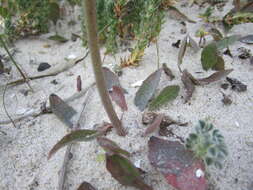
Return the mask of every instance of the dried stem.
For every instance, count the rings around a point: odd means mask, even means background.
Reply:
[[[108,116],[110,119],[113,126],[116,130],[119,136],[125,136],[126,134],[125,130],[123,129],[122,124],[117,115],[114,109],[111,101],[109,97],[108,92],[106,88],[105,81],[102,69],[101,59],[100,54],[98,40],[97,24],[96,17],[96,1],[94,0],[83,0],[83,7],[84,15],[86,22],[86,26],[88,39],[88,43],[91,55],[94,73],[96,80],[98,90],[104,107],[106,111]]]

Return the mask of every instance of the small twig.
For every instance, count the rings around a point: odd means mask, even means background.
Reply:
[[[10,59],[13,63],[17,69],[18,71],[21,75],[24,81],[25,82],[26,82],[29,88],[33,91],[32,87],[30,86],[29,81],[28,81],[26,76],[25,75],[22,71],[18,64],[14,59],[10,52],[9,52],[8,48],[5,43],[2,37],[0,35],[0,42],[3,47],[7,53]]]
[[[10,121],[16,129],[17,127],[15,124],[15,123],[9,114],[6,107],[5,102],[5,96],[7,89],[8,85],[7,83],[3,92],[3,107],[6,114]]]
[[[58,190],[64,190],[64,186],[66,178],[66,174],[67,168],[68,163],[71,158],[70,159],[71,149],[73,144],[69,144],[67,147],[65,154],[63,163],[62,167],[60,171],[59,178],[58,186]],[[80,128],[80,120],[82,116],[83,118],[83,113],[86,107],[87,103],[88,103],[91,96],[92,88],[94,86],[90,86],[86,94],[86,96],[83,104],[82,109],[78,117],[77,123],[74,126],[73,130],[76,130]]]
[[[39,108],[37,109],[32,112],[25,114],[21,115],[23,116],[18,116],[14,118],[11,119],[15,122],[16,122],[20,121],[28,117],[37,117],[44,114],[48,113],[49,112],[45,112]],[[65,102],[70,102],[83,96],[87,91],[90,87],[95,85],[95,83],[93,83],[86,88],[79,92],[77,92],[68,98],[64,99]],[[4,120],[0,121],[0,125],[8,124],[12,122],[9,118],[8,120]],[[45,109],[45,110],[49,110],[50,108],[48,105]]]

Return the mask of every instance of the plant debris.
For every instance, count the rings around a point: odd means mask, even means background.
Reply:
[[[160,69],[149,75],[149,77],[144,80],[141,86],[136,93],[134,101],[135,105],[142,111],[145,109],[149,101],[153,96],[158,85],[161,77],[161,74],[162,70]]]
[[[163,63],[162,68],[164,72],[170,79],[171,80],[173,80],[175,77],[172,72],[170,68],[167,68],[169,67],[165,64],[167,63]]]
[[[247,91],[247,85],[244,84],[238,80],[234,78],[232,78],[226,77],[226,80],[230,83],[232,90],[239,92],[243,92]]]
[[[61,43],[65,43],[69,40],[67,39],[62,36],[55,34],[57,35],[54,35],[47,38],[50,40],[51,40]]]
[[[128,109],[124,94],[124,92],[122,88],[118,86],[113,86],[112,90],[109,93],[111,97],[111,98],[122,110],[123,111],[127,111]]]
[[[173,86],[168,86],[163,89],[158,96],[153,99],[150,104],[149,107],[150,110],[158,109],[160,107],[164,105],[170,101],[174,100],[178,95],[180,88],[180,87],[176,85],[171,85]]]
[[[181,12],[175,7],[174,6],[170,6],[168,9],[170,16],[171,17],[174,19],[181,21],[186,21],[190,23],[195,23],[197,22],[189,18]]]
[[[237,56],[241,59],[249,59],[252,55],[250,49],[247,49],[243,47],[239,47],[241,48],[238,48],[238,50],[240,54]]]
[[[82,89],[82,82],[81,77],[82,76],[78,75],[77,79],[76,83],[77,81],[77,90],[79,93]]]
[[[144,136],[148,136],[147,135],[152,133],[156,130],[159,129],[161,124],[164,117],[164,114],[158,114],[155,118],[154,120],[148,127],[145,131]]]
[[[141,177],[141,175],[139,169],[134,166],[128,159],[120,155],[115,154],[111,156],[107,154],[106,155],[106,166],[107,170],[111,173],[112,177],[116,179],[120,184],[127,186],[132,186],[137,188],[141,190],[153,190],[153,188],[144,183]]]
[[[172,47],[179,48],[181,43],[181,40],[177,40],[177,42],[173,43],[172,42]]]
[[[186,150],[185,146],[178,142],[165,140],[155,137],[151,137],[148,143],[149,149],[148,157],[150,162],[153,167],[163,174],[167,182],[175,188],[179,190],[207,190],[207,182],[205,178],[205,166],[203,162],[195,157],[191,151]]]
[[[89,183],[85,181],[84,181],[78,188],[77,190],[96,190],[96,188],[94,187]]]
[[[189,100],[190,100],[192,96],[194,91],[195,91],[195,85],[191,78],[192,77],[190,73],[186,70],[184,70],[181,76],[181,79],[183,83],[186,90],[186,95],[184,99],[186,104]]]
[[[232,101],[230,97],[224,93],[222,92],[223,97],[222,100],[223,104],[226,105],[231,105],[232,103]]]

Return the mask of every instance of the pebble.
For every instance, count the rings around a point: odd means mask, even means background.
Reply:
[[[43,62],[41,63],[40,63],[38,68],[37,71],[40,72],[44,71],[50,68],[52,66],[48,64],[49,63]]]

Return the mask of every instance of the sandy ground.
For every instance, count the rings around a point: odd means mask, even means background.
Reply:
[[[235,70],[229,75],[238,79],[248,85],[248,91],[241,93],[235,92],[230,89],[223,91],[233,99],[232,105],[225,107],[221,101],[222,97],[220,86],[224,80],[202,87],[197,87],[190,104],[184,104],[182,97],[185,94],[177,66],[177,59],[178,49],[170,45],[185,36],[179,32],[182,27],[178,22],[166,16],[166,20],[159,38],[160,59],[161,63],[167,63],[177,78],[171,82],[163,75],[158,89],[170,84],[178,84],[181,88],[179,97],[158,111],[164,113],[176,119],[189,122],[189,126],[185,128],[172,126],[176,134],[186,137],[194,128],[199,119],[205,119],[213,123],[223,134],[229,149],[229,155],[224,164],[224,170],[210,169],[212,190],[253,190],[253,131],[252,127],[253,119],[253,66],[235,56],[234,60],[224,55],[226,66]],[[0,190],[50,190],[57,189],[58,179],[58,172],[62,165],[65,148],[61,150],[48,162],[47,157],[48,152],[57,141],[67,133],[66,127],[54,116],[54,114],[40,116],[36,118],[27,118],[15,124],[19,127],[14,128],[12,124],[1,125],[0,130],[7,134],[0,133]],[[132,162],[140,162],[140,166],[147,172],[145,179],[147,183],[152,185],[157,190],[172,190],[173,188],[167,184],[163,178],[149,163],[147,157],[147,143],[149,138],[140,137],[146,127],[141,124],[141,112],[134,106],[133,101],[137,88],[132,88],[131,84],[144,79],[157,68],[156,48],[153,43],[146,51],[140,66],[136,68],[127,68],[123,70],[123,75],[120,79],[122,86],[129,92],[126,96],[129,109],[124,115],[123,123],[128,132],[127,137],[118,137],[114,131],[107,136],[115,141],[123,148],[131,152],[135,152],[131,158]],[[21,93],[29,88],[25,85],[7,88],[6,97],[6,105],[9,112],[13,117],[39,108],[42,102],[46,101],[52,92],[63,98],[67,98],[76,92],[76,76],[81,75],[84,88],[94,81],[91,65],[89,56],[83,61],[67,71],[55,76],[30,82],[36,93],[29,92],[27,97]],[[83,180],[88,181],[100,190],[130,190],[135,188],[123,187],[114,180],[106,170],[105,163],[96,161],[98,155],[104,152],[94,140],[91,142],[74,144],[73,157],[69,164],[67,183],[67,189],[71,190],[76,189]],[[60,45],[46,39],[49,34],[38,37],[21,40],[15,44],[19,52],[14,56],[17,61],[30,76],[38,74],[37,67],[40,62],[49,62],[53,67],[68,62],[64,59],[73,54],[78,57],[83,55],[86,51],[81,46],[81,41],[70,42]],[[85,116],[82,120],[83,128],[92,129],[95,124],[108,120],[100,102],[97,92],[95,91],[87,106]],[[211,72],[203,72],[200,62],[200,52],[195,55],[190,49],[186,54],[182,67],[187,69],[197,77],[208,76]],[[253,30],[253,24],[244,24],[233,28],[229,34],[251,34]],[[201,20],[197,15],[204,11],[195,6],[191,9],[187,8],[179,8],[186,14],[197,21]],[[107,56],[105,60],[104,65],[110,68],[119,63],[120,57],[128,53],[122,52],[113,57]],[[187,31],[193,38],[195,33],[202,23],[198,22],[197,24],[187,24]],[[238,55],[238,47],[245,47],[253,51],[253,47],[238,42],[231,47],[231,52]],[[81,109],[84,98],[82,97],[70,103],[79,113]],[[1,97],[0,121],[7,119],[3,109]],[[13,80],[20,77],[15,68],[9,78]],[[1,86],[6,83],[8,77],[0,75]],[[232,6],[228,4],[224,10],[229,10]],[[78,33],[78,26],[72,30]],[[69,31],[63,33],[69,38]],[[50,82],[54,80],[58,81],[56,85]],[[120,116],[121,111],[115,106]],[[46,43],[52,47],[45,48]],[[4,92],[1,88],[1,96]]]

